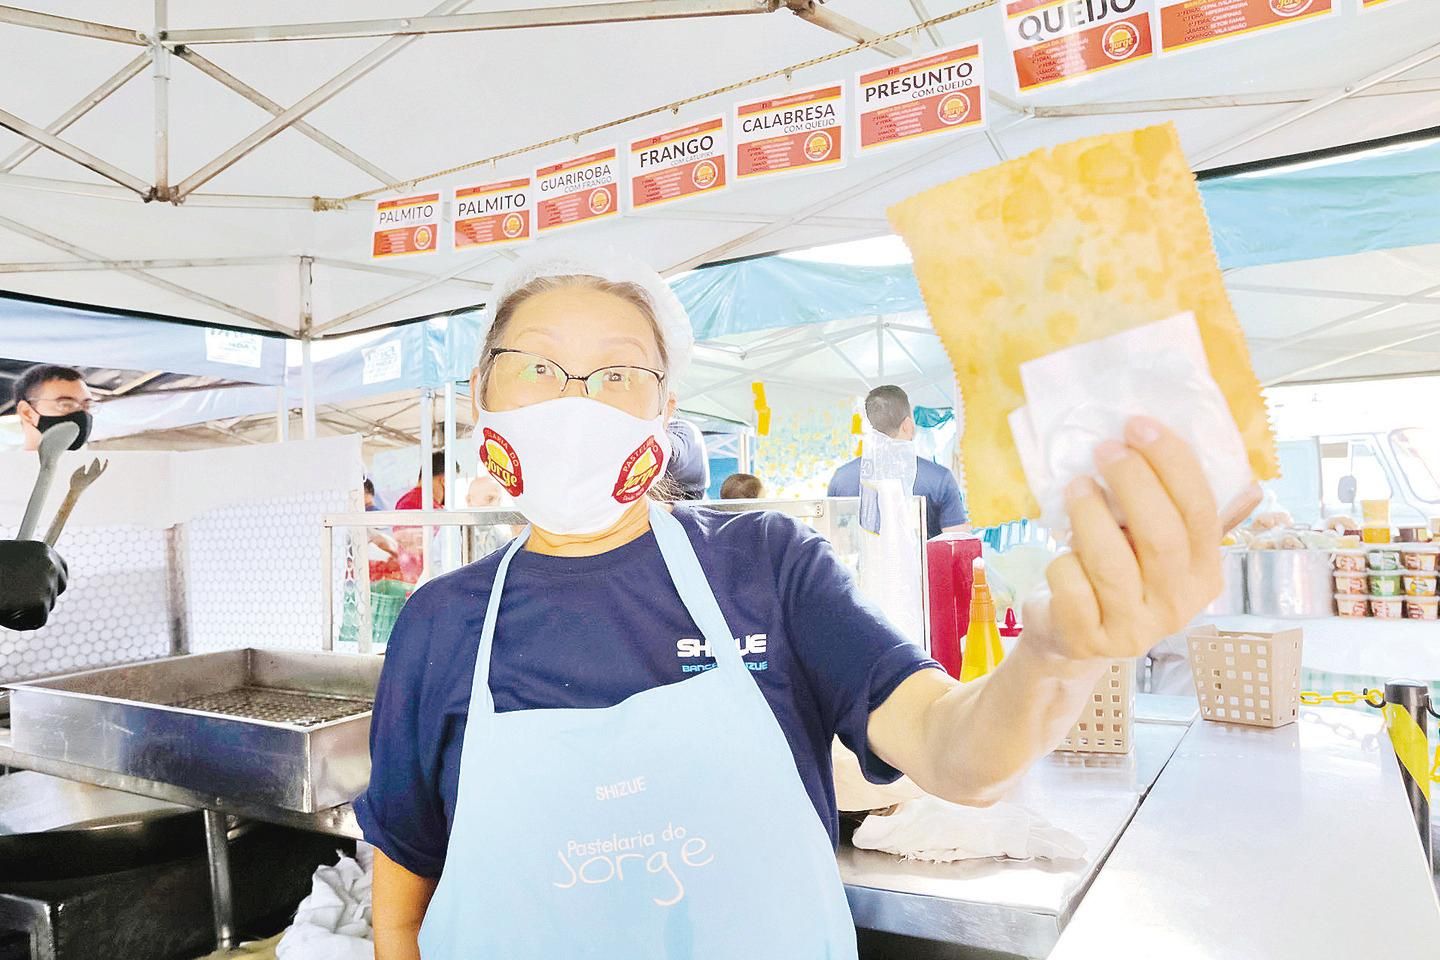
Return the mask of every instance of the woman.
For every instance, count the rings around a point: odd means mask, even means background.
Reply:
[[[773,513],[723,514],[696,507],[663,508],[645,494],[664,470],[675,379],[692,346],[688,320],[663,281],[643,268],[560,260],[525,266],[496,289],[490,324],[472,383],[481,460],[533,525],[507,549],[426,585],[405,606],[390,645],[371,724],[372,780],[356,809],[367,838],[377,846],[373,918],[378,960],[496,957],[854,958],[855,938],[833,852],[837,830],[829,747],[837,733],[876,783],[906,774],[929,792],[961,803],[990,804],[1068,729],[1104,667],[1100,658],[1137,656],[1184,623],[1220,590],[1220,519],[1195,459],[1182,442],[1152,421],[1132,422],[1126,441],[1097,448],[1095,465],[1128,517],[1145,518],[1122,531],[1093,480],[1078,481],[1068,493],[1075,549],[1050,565],[1051,597],[1027,607],[1025,639],[989,678],[960,687],[865,603],[826,542],[803,525]]]

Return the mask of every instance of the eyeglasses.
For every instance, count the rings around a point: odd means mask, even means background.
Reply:
[[[33,406],[40,404],[50,404],[64,416],[82,410],[89,412],[94,410],[100,401],[94,399],[78,400],[69,397],[53,398],[34,398],[28,397],[23,399]]]
[[[490,350],[485,378],[486,386],[495,387],[509,407],[521,407],[559,398],[565,393],[571,381],[580,382],[585,396],[641,418],[649,418],[660,414],[664,404],[664,372],[645,367],[628,365],[615,365],[598,368],[583,376],[572,375],[554,361],[539,355],[507,348],[497,348]]]

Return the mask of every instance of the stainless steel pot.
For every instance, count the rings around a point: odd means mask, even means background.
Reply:
[[[1204,614],[1210,616],[1223,616],[1240,615],[1246,613],[1246,560],[1247,550],[1242,547],[1221,547],[1222,567],[1224,579],[1224,588],[1218,597],[1204,610]]]
[[[1245,558],[1248,612],[1255,615],[1282,618],[1326,617],[1333,613],[1332,551],[1324,550],[1250,550]]]

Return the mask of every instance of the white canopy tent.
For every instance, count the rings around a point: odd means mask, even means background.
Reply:
[[[990,90],[988,130],[882,151],[823,173],[737,185],[725,192],[575,230],[588,241],[625,248],[673,276],[706,262],[885,235],[885,206],[924,188],[1042,145],[1167,120],[1175,122],[1197,170],[1359,142],[1440,124],[1440,3],[1401,0],[1363,14],[1348,0],[1329,18],[1154,61],[1028,96],[1017,93],[997,5],[917,0],[639,0],[571,6],[536,0],[530,10],[493,12],[456,0],[404,20],[383,0],[246,4],[120,0],[105,7],[106,24],[91,23],[92,5],[56,1],[0,11],[0,289],[318,339],[481,303],[512,252],[437,255],[378,263],[368,257],[374,196],[394,195],[393,184],[432,189],[529,172],[534,166],[730,110],[734,101],[844,78],[907,53],[981,38]],[[1268,383],[1434,370],[1436,280],[1440,247],[1416,248],[1236,269],[1226,277]],[[719,338],[701,350],[681,402],[720,416],[746,416],[750,379],[851,396],[893,372],[937,406],[948,388],[946,361],[921,315],[878,317]],[[408,434],[421,417],[385,409],[353,412]],[[273,437],[273,428],[244,420],[226,425],[257,440]],[[866,50],[852,43],[906,31]],[[911,31],[916,24],[952,14],[944,23]]]

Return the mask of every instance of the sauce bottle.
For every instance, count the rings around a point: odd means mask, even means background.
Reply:
[[[976,558],[973,562],[973,576],[970,618],[965,640],[959,680],[966,682],[982,677],[995,668],[1003,658],[1004,654],[997,625],[994,604],[988,587],[984,559]]]

